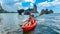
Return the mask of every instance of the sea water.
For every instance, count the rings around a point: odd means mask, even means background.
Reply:
[[[14,33],[17,34],[60,34],[60,13],[47,14],[41,15],[43,16],[38,16],[40,14],[35,13],[34,16],[35,14],[35,19],[37,20],[37,24],[35,29],[31,31],[29,31],[25,33],[23,31],[21,27],[19,26],[22,25],[27,19],[28,21],[29,16],[27,15],[18,15],[18,13],[0,13],[0,34],[5,34],[5,32],[10,32],[10,34]],[[14,31],[18,31],[19,32],[14,32]],[[38,17],[36,17],[37,15]]]

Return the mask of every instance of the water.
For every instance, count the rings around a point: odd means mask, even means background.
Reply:
[[[60,34],[60,13],[51,14],[39,16],[37,15],[39,14],[35,14],[33,15],[37,16],[39,17],[36,17],[37,21],[38,21],[37,24],[36,28],[34,30],[26,32],[23,32],[22,28],[19,26],[21,25],[30,17],[27,15],[18,15],[18,13],[1,13],[0,16],[0,34],[5,34],[6,32],[10,32],[7,34]]]

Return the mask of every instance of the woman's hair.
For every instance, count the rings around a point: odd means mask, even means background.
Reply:
[[[29,15],[33,17],[35,16],[33,15]]]

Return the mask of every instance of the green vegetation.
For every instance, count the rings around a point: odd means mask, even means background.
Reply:
[[[18,13],[16,12],[9,12],[2,9],[1,11],[0,9],[0,13]]]
[[[5,10],[0,10],[0,13],[3,13],[4,11]]]

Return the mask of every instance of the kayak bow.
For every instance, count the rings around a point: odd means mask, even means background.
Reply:
[[[37,24],[37,20],[34,20],[34,23],[30,25],[26,26],[27,23],[24,23],[22,26],[22,28],[24,32],[34,29]]]

